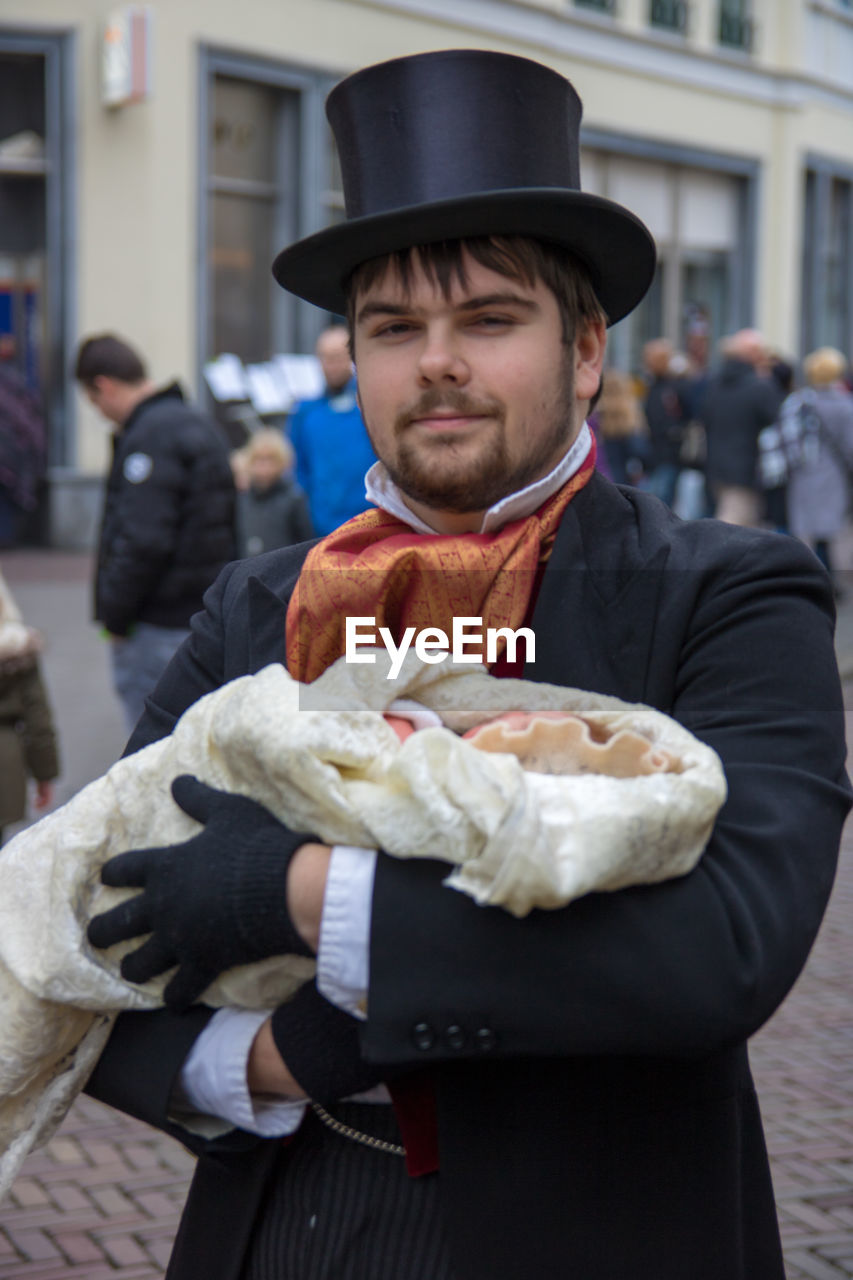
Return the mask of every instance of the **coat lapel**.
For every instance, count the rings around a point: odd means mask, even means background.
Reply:
[[[247,584],[248,618],[248,673],[253,674],[272,662],[286,663],[285,628],[288,600],[284,600],[257,577],[250,577]]]
[[[536,637],[536,662],[525,667],[526,679],[571,686],[635,701],[645,700],[656,612],[668,546],[656,537],[652,548],[642,548],[634,505],[617,489],[596,475],[567,508],[542,582],[531,625]]]

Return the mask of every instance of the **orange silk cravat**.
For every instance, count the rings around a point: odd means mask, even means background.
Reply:
[[[526,615],[538,565],[549,557],[563,512],[571,498],[587,483],[595,467],[594,441],[579,470],[531,516],[510,522],[495,533],[418,534],[402,521],[380,509],[372,509],[353,518],[318,543],[307,556],[289,604],[286,622],[287,664],[292,677],[310,683],[345,651],[345,618],[368,617],[389,630],[397,644],[408,626],[417,632],[437,627],[450,637],[455,617],[482,618],[482,629],[520,628]],[[498,657],[506,645],[498,641]],[[477,650],[469,645],[465,652],[473,655]]]

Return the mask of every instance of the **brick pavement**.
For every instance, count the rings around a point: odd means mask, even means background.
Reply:
[[[57,1135],[40,1151],[30,1156],[0,1212],[0,1278],[11,1280],[153,1280],[164,1273],[194,1160],[176,1142],[85,1097],[79,1099]]]
[[[838,1280],[853,1276],[853,1015],[850,1004],[850,971],[853,964],[853,820],[846,829],[840,870],[827,917],[807,968],[785,1004],[753,1041],[752,1058],[765,1120],[785,1248],[788,1280]],[[176,1142],[83,1097],[49,1145],[29,1158],[7,1201],[0,1208],[0,1280],[150,1280],[163,1274],[193,1161]],[[120,723],[109,693],[105,656],[86,620],[86,557],[3,556],[3,565],[27,617],[53,637],[46,661],[48,679],[60,713],[72,775],[77,785],[102,771],[120,748]],[[849,723],[853,732],[853,682],[846,686]],[[853,637],[852,603],[846,633]],[[853,647],[843,655],[853,668]]]
[[[791,994],[765,1028],[752,1040],[751,1057],[765,1121],[789,1280],[835,1280],[853,1276],[853,1007],[851,1003],[851,969],[853,965],[853,817],[846,826],[839,871],[827,915],[809,962]],[[845,684],[849,742],[853,743],[853,683]]]

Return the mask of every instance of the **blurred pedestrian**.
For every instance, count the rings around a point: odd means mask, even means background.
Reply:
[[[691,380],[704,380],[708,372],[710,352],[710,338],[711,328],[708,310],[702,303],[689,303],[686,309],[685,348]]]
[[[675,353],[671,342],[662,337],[644,344],[643,360],[648,379],[648,387],[643,408],[648,426],[651,448],[651,473],[649,479],[649,489],[669,506],[673,505],[681,464],[681,456],[685,431],[689,418],[689,411],[682,392],[683,381],[674,375],[672,364]]]
[[[853,396],[843,382],[848,363],[841,351],[824,346],[804,358],[803,369],[806,385],[786,398],[781,413],[781,429],[788,456],[788,519],[791,532],[812,547],[829,572],[833,573],[832,542],[843,531],[850,509],[853,468]]]
[[[38,398],[28,387],[16,364],[16,345],[13,335],[3,333],[0,337],[0,546],[15,546],[22,516],[36,508],[39,487],[44,474],[46,459],[46,436],[44,419]]]
[[[246,445],[232,450],[229,455],[229,463],[232,472],[232,476],[237,494],[245,492],[250,485],[246,452]]]
[[[612,367],[604,371],[601,382],[601,392],[595,410],[590,416],[590,423],[600,441],[610,478],[616,483],[638,485],[644,480],[651,462],[651,452],[642,409],[630,375]]]
[[[253,434],[244,449],[248,486],[238,492],[236,511],[237,550],[240,558],[305,541],[314,537],[306,497],[293,478],[294,451],[291,443],[275,428],[263,428]]]
[[[763,491],[765,520],[776,532],[789,533],[787,506],[788,474],[788,459],[779,418],[773,424],[762,429],[758,436],[759,456],[759,481]],[[783,397],[789,396],[794,389],[794,368],[792,363],[778,356],[773,356],[770,365],[770,377],[777,385]]]
[[[296,480],[307,496],[314,530],[318,536],[324,536],[369,506],[365,496],[365,474],[376,460],[357,402],[348,331],[344,325],[334,325],[322,332],[315,346],[326,384],[322,397],[299,404],[289,424],[289,435],[296,453]]]
[[[761,522],[762,508],[758,475],[758,438],[760,431],[775,421],[782,398],[778,385],[765,375],[768,362],[767,344],[757,330],[745,329],[723,340],[721,347],[722,361],[718,370],[710,377],[700,412],[706,431],[706,474],[715,503],[715,517],[732,524],[757,527]]]
[[[41,635],[22,622],[21,615],[4,579],[0,572],[0,844],[4,828],[25,818],[27,811],[27,786],[29,778],[35,781],[34,807],[38,812],[47,809],[53,802],[53,782],[60,772],[57,739],[52,712],[40,669]]]
[[[177,381],[158,389],[137,352],[117,336],[107,333],[84,339],[77,354],[75,376],[90,401],[114,427],[112,462],[107,482],[95,578],[95,615],[110,637],[114,685],[123,707],[127,726],[131,730],[142,713],[145,699],[188,632],[190,617],[201,608],[203,593],[226,563],[235,558],[234,486],[225,439],[218,425],[198,408],[187,403]]]

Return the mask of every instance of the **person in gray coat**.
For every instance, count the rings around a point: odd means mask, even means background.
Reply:
[[[306,496],[293,478],[294,453],[292,444],[275,428],[263,428],[254,433],[242,451],[248,486],[237,495],[236,526],[238,557],[243,558],[309,540],[314,536]]]
[[[790,394],[782,408],[781,425],[789,466],[788,513],[790,532],[811,546],[828,570],[832,572],[831,544],[844,528],[850,507],[853,466],[853,396],[842,381],[847,365],[844,355],[834,348],[824,347],[809,354],[802,364],[807,386]]]

